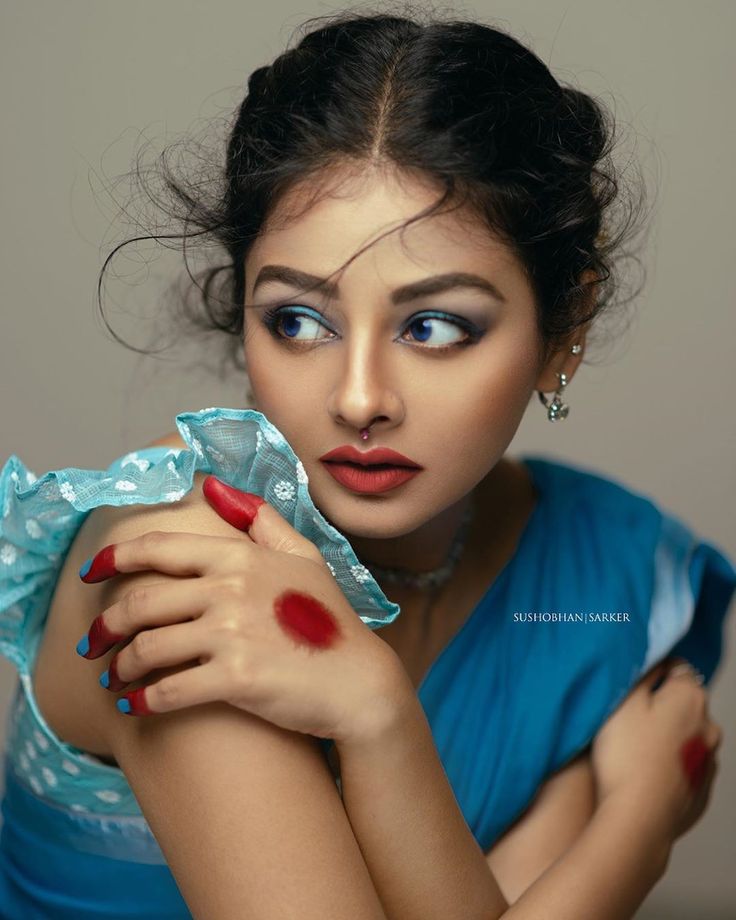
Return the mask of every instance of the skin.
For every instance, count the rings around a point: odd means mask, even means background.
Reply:
[[[693,791],[696,792],[703,783],[707,776],[711,752],[705,741],[701,735],[696,735],[689,739],[681,746],[680,753],[683,769]]]
[[[492,480],[535,390],[553,391],[558,383],[554,372],[564,370],[571,380],[583,354],[571,355],[568,342],[542,365],[532,289],[517,258],[463,209],[412,223],[402,238],[395,231],[369,247],[332,280],[340,283],[332,297],[272,280],[253,287],[265,265],[284,265],[326,278],[358,249],[390,227],[396,227],[436,199],[437,191],[423,180],[368,169],[357,177],[336,171],[330,194],[305,209],[303,197],[310,187],[296,187],[282,199],[246,258],[245,358],[256,406],[285,434],[308,473],[310,493],[323,515],[347,536],[360,559],[418,570],[432,568],[442,563],[475,487],[483,480]],[[425,468],[419,475],[392,491],[368,496],[350,492],[333,479],[318,458],[330,449],[349,443],[361,448],[360,429],[372,426],[367,446],[391,446]],[[389,302],[392,289],[443,272],[474,272],[495,285],[506,299],[503,304],[488,293],[462,286],[395,307]],[[446,319],[433,320],[424,335],[414,316],[430,309],[472,320],[484,333],[476,344],[439,353],[433,347],[466,339],[465,330]],[[282,340],[276,340],[263,323],[264,309],[277,303],[310,307],[311,316],[288,320],[289,340],[281,323]],[[501,517],[504,493],[488,489],[497,504],[488,507],[490,518]],[[457,453],[447,445],[462,445],[462,464]],[[583,329],[573,339],[584,343]]]
[[[388,313],[384,289],[441,270],[483,268],[507,294],[524,275],[490,239],[472,247],[467,225],[445,227],[435,219],[409,231],[411,257],[386,239],[350,265],[330,321],[343,337],[303,352],[282,349],[251,313],[245,344],[251,378],[260,407],[277,423],[304,462],[315,501],[368,557],[424,567],[440,560],[470,489],[494,474],[534,389],[553,390],[555,370],[563,368],[569,376],[580,359],[560,351],[560,364],[540,365],[532,313],[525,312],[523,284],[496,319],[494,333],[468,349],[427,355],[395,341],[407,318]],[[332,788],[320,787],[322,760],[299,764],[253,740],[255,731],[272,732],[265,720],[249,720],[242,733],[231,708],[192,707],[185,718],[113,721],[102,708],[92,724],[124,769],[164,845],[189,902],[213,916],[232,916],[233,906],[262,899],[253,912],[265,917],[264,904],[274,906],[292,879],[272,870],[290,844],[306,865],[318,838],[326,848],[334,835],[317,824],[334,804],[330,827],[346,831],[338,843],[329,893],[349,878],[346,895],[356,892],[365,866],[352,846],[354,829],[371,861],[371,877],[387,881],[381,896],[398,907],[389,915],[406,917],[407,892],[416,897],[416,916],[450,916],[437,900],[438,881],[453,880],[463,888],[448,895],[464,916],[500,916],[501,906],[491,914],[489,897],[473,915],[466,901],[471,870],[488,886],[491,878],[462,820],[419,713],[368,756],[369,751],[344,752],[344,791],[351,799],[349,827]],[[545,875],[548,862],[519,870],[511,886],[521,890],[535,878],[534,895],[513,916],[546,917],[556,896],[555,916],[572,917],[569,900],[576,897],[579,916],[622,917],[621,896],[638,901],[661,871],[660,860],[641,870],[658,841],[645,839],[640,826],[641,801],[632,808],[599,809],[586,837]],[[320,229],[303,214],[288,237],[289,223],[262,238],[261,264],[277,261],[317,271],[322,268],[305,260],[325,252],[335,255],[361,222],[368,232],[370,207],[378,229],[399,211],[405,217],[426,203],[421,187],[404,197],[368,180],[350,197],[329,200],[318,251],[309,249]],[[375,420],[369,444],[388,443],[425,466],[423,473],[395,492],[370,497],[348,494],[320,466],[318,456],[337,444],[358,442],[358,430]],[[237,807],[252,830],[258,818],[254,805],[308,786],[311,796],[297,799],[294,809],[316,807],[291,823],[285,836],[270,812],[252,834],[243,834]],[[310,866],[297,877],[299,904],[326,903],[318,886],[326,875]],[[393,822],[411,843],[387,864],[385,839],[373,848],[370,835]],[[622,871],[639,879],[622,895],[618,872],[611,872],[612,851],[628,860]],[[100,595],[66,607],[84,623],[90,609],[106,606]],[[171,530],[181,529],[182,520],[172,508],[147,511]],[[615,737],[608,741],[630,775],[631,751]],[[90,518],[110,540],[126,538],[99,515]],[[152,528],[137,509],[131,525],[135,536]],[[91,531],[79,552],[101,545],[98,533]],[[448,453],[449,443],[463,444],[462,464]],[[270,738],[303,744],[303,738],[276,732]],[[502,489],[488,491],[503,512]],[[235,786],[243,795],[217,799]],[[265,896],[253,892],[253,879],[260,880]],[[216,531],[217,521],[207,518],[205,532]],[[80,682],[80,699],[89,699],[88,687]],[[194,835],[197,850],[182,849]],[[267,831],[276,825],[277,837],[267,840]],[[208,864],[202,856],[211,852],[219,855]],[[496,536],[492,525],[485,530],[487,540]],[[555,817],[550,836],[562,823]],[[387,821],[375,817],[380,806]],[[291,774],[277,772],[286,763]]]
[[[341,634],[339,626],[333,614],[317,599],[303,592],[287,591],[278,596],[273,604],[277,622],[284,632],[302,644],[319,649],[331,649]]]

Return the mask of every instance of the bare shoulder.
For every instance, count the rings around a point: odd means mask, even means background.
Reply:
[[[187,444],[181,437],[177,430],[167,434],[147,444],[146,447],[150,447],[163,446],[186,449]]]
[[[93,662],[78,657],[74,648],[95,616],[140,586],[174,577],[154,572],[129,573],[97,584],[83,584],[77,574],[83,561],[104,546],[154,530],[220,535],[248,540],[213,512],[202,493],[203,472],[196,472],[191,490],[180,501],[158,505],[102,506],[89,513],[67,556],[52,602],[35,678],[36,694],[49,723],[64,740],[93,753],[110,755],[123,771],[157,839],[192,914],[216,919],[250,915],[272,920],[285,915],[335,920],[346,915],[364,920],[383,918],[381,905],[349,823],[330,770],[315,738],[300,733],[287,731],[234,706],[219,701],[141,718],[122,715],[115,706],[117,695],[102,689],[97,680],[117,648]],[[127,687],[133,689],[195,664],[189,661],[179,667],[159,669]]]
[[[45,720],[61,740],[114,763],[107,727],[111,724],[120,726],[119,714],[115,706],[116,696],[103,691],[98,682],[99,676],[107,667],[114,651],[92,662],[77,656],[76,644],[86,632],[94,618],[136,586],[163,580],[160,573],[137,573],[118,576],[110,581],[97,584],[84,584],[79,577],[79,569],[84,562],[107,544],[131,539],[150,531],[184,531],[233,537],[238,533],[211,510],[203,495],[201,484],[206,475],[196,471],[191,490],[179,502],[156,505],[137,504],[122,506],[102,505],[90,511],[76,535],[66,556],[55,587],[33,673],[34,694]],[[153,673],[156,678],[175,672],[181,668],[169,668]]]
[[[233,529],[212,512],[202,493],[203,472],[195,472],[192,490],[178,502],[155,505],[136,504],[123,506],[102,505],[91,510],[76,535],[66,556],[55,587],[33,672],[33,688],[40,710],[51,728],[59,738],[112,764],[116,763],[105,727],[108,723],[121,724],[114,695],[103,692],[98,683],[99,675],[107,668],[112,652],[92,663],[80,658],[75,652],[76,644],[88,629],[92,620],[131,587],[131,581],[142,584],[161,580],[161,576],[154,573],[120,576],[108,583],[86,585],[78,578],[79,567],[106,544],[135,537],[152,530],[183,531],[233,535]],[[146,445],[186,448],[186,444],[177,432],[172,432]],[[175,672],[181,668],[169,668],[156,672],[158,676]]]

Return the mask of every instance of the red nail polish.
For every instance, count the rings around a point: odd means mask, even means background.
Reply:
[[[115,692],[122,690],[124,686],[126,686],[128,682],[121,680],[117,671],[117,655],[110,662],[108,668],[108,690]]]
[[[126,639],[125,635],[115,633],[108,629],[101,614],[100,613],[93,621],[88,632],[89,645],[89,649],[85,657],[89,659],[97,657],[107,651],[113,646]]]
[[[110,544],[99,551],[92,559],[89,567],[83,575],[80,570],[80,579],[86,583],[94,583],[102,581],[119,573],[115,565],[114,553],[115,545]]]
[[[247,531],[252,524],[259,509],[266,502],[263,498],[255,494],[239,490],[223,482],[214,476],[208,475],[203,482],[203,492],[209,503],[220,516],[229,523],[240,530]]]
[[[117,707],[121,711],[131,715],[148,715],[153,713],[148,706],[145,699],[145,695],[146,687],[140,687],[124,695],[124,697],[117,701]]]
[[[681,758],[684,770],[693,791],[697,790],[706,777],[708,770],[711,754],[701,735],[696,735],[686,741],[680,749]]]

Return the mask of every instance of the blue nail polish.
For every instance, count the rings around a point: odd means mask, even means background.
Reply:
[[[131,708],[130,703],[126,698],[122,698],[117,701],[116,705],[120,712],[125,713],[130,713]]]
[[[85,635],[79,642],[76,647],[76,651],[80,656],[84,656],[88,653],[89,649],[89,642],[88,635]]]
[[[79,578],[84,578],[87,574],[91,568],[92,562],[93,557],[89,557],[83,564],[80,568],[79,573]]]
[[[109,686],[109,674],[108,670],[104,670],[100,676],[99,682],[102,687],[107,689]]]

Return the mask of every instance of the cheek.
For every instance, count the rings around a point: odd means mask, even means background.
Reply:
[[[296,591],[286,591],[276,598],[274,605],[274,612],[278,623],[284,632],[299,643],[312,647],[324,649],[332,647],[341,634],[336,618],[320,601],[308,594]]]

